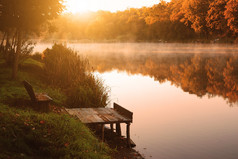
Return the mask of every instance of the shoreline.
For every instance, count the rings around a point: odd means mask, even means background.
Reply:
[[[117,150],[112,152],[111,157],[114,159],[145,159],[140,153],[140,152],[134,149],[136,147],[130,148],[128,148],[127,143],[127,141],[125,137],[123,136],[119,136],[114,132],[112,133],[110,129],[106,127],[105,128],[105,136],[104,134],[105,139],[103,142],[107,144],[111,149],[115,150]],[[99,131],[94,128],[90,128],[95,134],[98,139],[100,140],[101,137],[100,130]]]

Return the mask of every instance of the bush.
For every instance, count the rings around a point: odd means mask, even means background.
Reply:
[[[31,58],[38,61],[42,61],[43,58],[41,53],[39,52],[34,53],[32,56],[31,54]]]
[[[103,86],[101,81],[92,75],[88,60],[80,57],[76,52],[71,49],[66,47],[61,44],[54,44],[52,49],[45,49],[44,54],[45,71],[47,74],[48,82],[53,85],[57,86],[61,88],[67,92],[67,101],[68,107],[106,107],[108,99],[108,94],[107,90]]]

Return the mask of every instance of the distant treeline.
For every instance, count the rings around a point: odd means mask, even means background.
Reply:
[[[171,2],[162,1],[158,4],[151,7],[145,7],[137,9],[134,8],[123,11],[112,13],[108,11],[102,11],[80,14],[75,15],[71,14],[65,14],[53,22],[53,24],[48,33],[43,36],[44,39],[59,39],[101,41],[116,41],[114,42],[123,41],[153,41],[186,42],[238,42],[238,0],[171,0]]]

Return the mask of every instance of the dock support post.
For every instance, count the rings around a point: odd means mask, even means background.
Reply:
[[[120,123],[116,123],[116,132],[118,136],[121,136],[121,128]]]
[[[110,124],[111,133],[115,132],[114,131],[113,126],[113,124]]]
[[[101,124],[102,136],[102,141],[104,141],[104,124]]]
[[[130,123],[127,123],[127,131],[126,129],[127,137],[127,143],[129,148],[131,148],[130,135]]]

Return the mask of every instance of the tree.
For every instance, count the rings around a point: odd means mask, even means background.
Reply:
[[[0,3],[0,31],[5,34],[4,40],[6,41],[5,46],[7,48],[10,41],[14,47],[12,51],[13,51],[13,55],[14,59],[13,63],[12,78],[15,79],[17,74],[18,69],[19,57],[22,52],[23,41],[31,34],[35,33],[39,35],[42,25],[57,17],[63,10],[64,8],[63,4],[63,0],[7,0],[1,0]]]
[[[238,0],[229,0],[225,8],[226,8],[225,12],[224,15],[225,13],[225,17],[227,20],[227,24],[230,28],[230,29],[234,34],[236,37],[238,34]]]
[[[210,33],[216,35],[214,36],[222,37],[226,36],[228,34],[229,28],[227,26],[227,21],[224,14],[225,8],[226,5],[228,0],[219,0],[215,1],[212,1],[214,2],[210,3],[208,12],[207,13],[206,22],[207,20],[207,27],[211,28],[210,29]]]
[[[183,0],[171,0],[170,4],[169,4],[171,8],[172,12],[171,10],[170,19],[172,21],[179,21],[184,18],[184,14],[181,8],[182,8],[183,2]]]
[[[182,8],[181,8],[184,15],[184,18],[181,20],[187,25],[191,25],[191,29],[192,27],[195,31],[196,32],[203,36],[207,37],[208,29],[207,31],[206,22],[206,17],[209,6],[209,1],[207,0],[185,0],[183,3]]]

